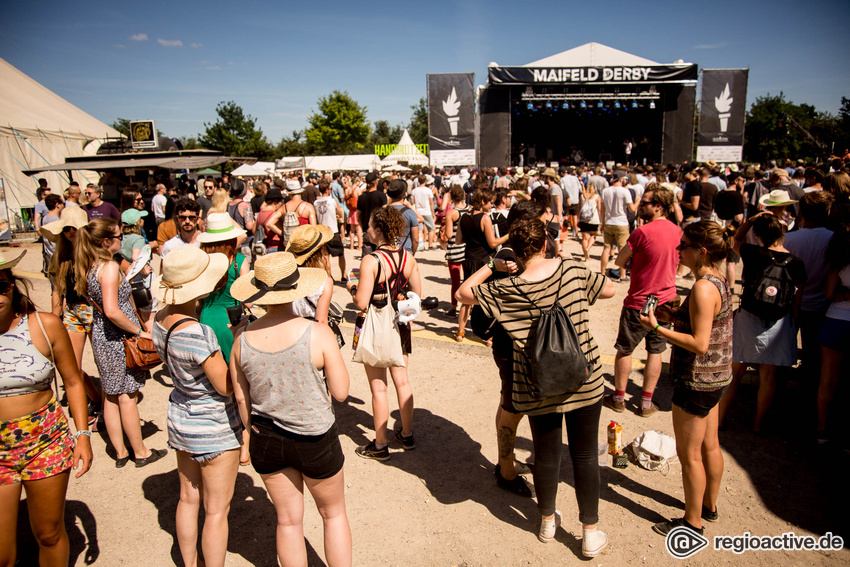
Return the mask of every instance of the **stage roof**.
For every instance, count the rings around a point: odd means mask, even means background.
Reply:
[[[536,61],[525,65],[525,67],[595,67],[618,66],[652,66],[659,65],[659,63],[595,42],[591,42]]]

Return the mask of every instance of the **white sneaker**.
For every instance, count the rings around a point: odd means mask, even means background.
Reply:
[[[583,529],[582,532],[582,552],[585,557],[595,557],[607,547],[608,542],[607,535],[601,530],[597,529],[590,531]]]
[[[541,519],[541,523],[538,538],[542,543],[548,543],[553,540],[556,532],[561,522],[561,512],[556,510],[553,519]]]

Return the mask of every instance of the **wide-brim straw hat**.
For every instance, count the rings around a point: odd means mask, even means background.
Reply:
[[[233,239],[246,234],[245,230],[234,225],[232,218],[228,213],[211,213],[207,216],[205,232],[198,235],[197,240],[202,243],[208,243],[219,242]]]
[[[791,200],[788,192],[780,189],[776,189],[763,196],[759,199],[759,204],[766,207],[790,205],[799,202],[796,200]]]
[[[20,261],[26,253],[28,251],[23,248],[17,256],[12,257],[11,250],[6,251],[4,250],[0,250],[0,270],[11,269],[15,267]]]
[[[542,174],[543,177],[548,177],[557,181],[560,179],[558,174],[554,169],[554,168],[549,167],[544,170]]]
[[[261,305],[276,305],[290,303],[298,299],[308,296],[321,287],[328,277],[327,273],[324,269],[299,267],[293,255],[288,252],[278,252],[262,256],[256,260],[254,270],[238,278],[232,285],[230,291],[232,297],[239,301]]]
[[[333,239],[333,232],[331,228],[325,225],[303,225],[294,229],[290,235],[288,243],[286,247],[286,252],[290,252],[295,258],[297,263],[301,265],[311,256],[325,244]]]
[[[60,214],[60,219],[43,225],[40,229],[40,233],[46,238],[52,242],[57,242],[61,236],[64,228],[68,226],[79,229],[87,225],[89,221],[86,211],[80,206],[65,207]]]
[[[166,305],[186,303],[213,291],[228,269],[230,262],[225,254],[217,253],[209,254],[193,246],[183,246],[172,251],[162,259],[161,274],[156,278],[152,291],[154,296]]]

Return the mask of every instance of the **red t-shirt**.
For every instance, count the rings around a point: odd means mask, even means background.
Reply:
[[[666,219],[659,219],[641,226],[632,233],[627,241],[632,253],[630,283],[629,291],[624,303],[627,308],[641,309],[648,295],[651,294],[657,297],[659,305],[666,303],[676,296],[676,272],[679,261],[677,247],[681,241],[682,231],[678,226]]]

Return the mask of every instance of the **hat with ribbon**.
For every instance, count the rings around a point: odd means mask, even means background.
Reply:
[[[796,200],[791,200],[788,192],[780,189],[776,189],[763,196],[759,199],[759,204],[766,207],[790,205],[799,202]]]
[[[77,206],[71,206],[63,209],[60,215],[60,220],[51,222],[43,225],[40,229],[40,233],[46,238],[52,242],[58,242],[65,227],[69,227],[79,229],[87,225],[89,223],[86,211],[81,207]]]
[[[166,305],[186,303],[213,291],[228,269],[230,262],[225,254],[219,253],[208,254],[194,246],[182,246],[172,251],[162,259],[161,274],[156,278],[152,290],[154,296]]]
[[[297,263],[301,265],[311,256],[325,244],[333,239],[333,231],[329,226],[323,225],[308,225],[300,226],[294,229],[290,235],[286,248],[286,252],[290,252],[294,256]]]
[[[11,250],[5,251],[0,249],[0,270],[11,269],[15,267],[23,257],[26,253],[28,251],[23,248],[17,256],[12,257]]]
[[[206,243],[219,242],[236,238],[246,234],[245,230],[234,225],[232,218],[228,213],[211,213],[207,215],[206,224],[206,231],[197,236],[197,240],[202,243]]]
[[[232,285],[230,291],[233,298],[239,301],[261,305],[275,305],[289,303],[309,295],[321,287],[329,275],[324,269],[299,267],[293,255],[288,252],[278,252],[262,256],[256,260],[254,270],[238,278]]]

